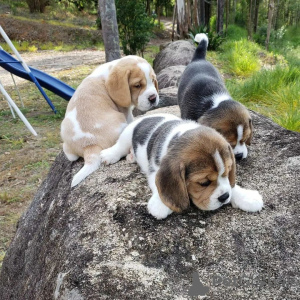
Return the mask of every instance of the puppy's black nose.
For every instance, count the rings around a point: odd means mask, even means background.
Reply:
[[[151,94],[148,98],[149,102],[154,103],[155,103],[156,99],[156,95],[154,93],[152,96]]]
[[[222,195],[218,197],[218,200],[222,203],[226,201],[229,197],[229,193],[227,192]]]
[[[235,159],[237,160],[241,160],[243,157],[243,153],[237,153],[239,154],[235,154]]]

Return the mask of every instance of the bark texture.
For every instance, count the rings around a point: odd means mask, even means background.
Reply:
[[[103,39],[105,47],[106,61],[107,62],[117,59],[121,57],[120,53],[119,40],[118,26],[117,22],[116,13],[115,1],[107,0],[99,0],[99,5],[101,21]]]

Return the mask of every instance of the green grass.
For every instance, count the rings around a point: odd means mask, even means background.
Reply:
[[[232,40],[228,40],[220,46],[220,58],[226,62],[226,68],[228,72],[233,74],[237,76],[248,77],[260,69],[260,61],[258,57],[258,52],[263,50],[255,43],[244,39],[242,39],[238,41]]]
[[[286,32],[283,38],[283,40],[291,45],[295,48],[299,46],[300,44],[300,27],[298,26],[291,26],[286,29]]]
[[[144,53],[144,59],[146,59],[150,65],[153,65],[153,61],[155,57],[159,51],[159,46],[153,45],[151,46],[147,46]]]
[[[288,129],[296,131],[300,131],[300,69],[294,66],[278,66],[271,70],[262,70],[256,73],[245,81],[239,81],[233,80],[227,81],[227,86],[232,96],[237,100],[242,102],[250,108],[270,117],[277,123]]]
[[[102,41],[95,43],[92,41],[82,41],[75,44],[75,43],[70,44],[70,43],[66,44],[62,42],[59,42],[55,44],[51,42],[43,43],[42,43],[35,41],[30,42],[26,41],[18,42],[20,41],[12,41],[12,42],[16,49],[20,52],[26,51],[31,52],[35,52],[39,50],[47,50],[64,51],[83,50],[88,48],[92,48],[103,51],[104,49],[104,45]],[[11,51],[10,47],[5,43],[0,43],[0,46],[6,51],[10,53]]]
[[[226,34],[226,38],[229,40],[234,41],[238,41],[242,39],[247,39],[247,31],[246,29],[236,25],[232,24],[228,26]]]
[[[20,201],[20,197],[16,196],[14,196],[10,195],[6,190],[5,192],[1,192],[0,195],[0,200],[2,203],[9,204],[16,202],[19,202]]]
[[[0,253],[0,267],[1,269],[3,258],[4,260],[5,253],[6,252],[1,250]]]

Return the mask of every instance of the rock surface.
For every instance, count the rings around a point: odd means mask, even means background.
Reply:
[[[236,181],[244,187],[259,190],[264,197],[265,207],[262,212],[253,214],[234,209],[229,205],[213,212],[204,212],[192,207],[184,214],[173,214],[163,221],[157,221],[147,213],[146,204],[150,194],[146,179],[135,164],[128,164],[124,159],[112,166],[102,167],[74,189],[69,188],[72,177],[82,166],[84,161],[68,162],[62,152],[56,159],[47,178],[40,187],[28,210],[20,219],[17,231],[4,260],[0,278],[0,300],[62,299],[66,300],[101,299],[127,300],[138,299],[198,299],[206,293],[206,299],[258,299],[262,300],[277,299],[299,299],[300,289],[299,285],[300,275],[299,263],[300,257],[299,203],[300,134],[286,130],[260,115],[252,113],[256,130],[248,159],[238,164]],[[167,112],[179,115],[178,106],[157,109],[148,113]]]
[[[176,66],[171,66],[167,68],[164,69],[157,74],[157,77],[159,89],[162,89],[173,86],[178,86],[178,82],[183,72],[186,67],[185,65],[180,65]]]
[[[186,66],[191,60],[193,56],[195,50],[195,46],[189,41],[184,41],[180,40],[182,41],[177,41],[169,44],[160,52],[158,54],[154,60],[153,63],[153,68],[157,75],[162,70],[167,68],[171,66],[180,66],[184,65]]]

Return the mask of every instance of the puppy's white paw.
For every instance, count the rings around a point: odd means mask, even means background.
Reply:
[[[263,207],[263,202],[262,197],[257,190],[249,190],[241,188],[241,187],[237,185],[232,189],[232,193],[231,202],[233,207],[249,212],[255,212],[260,211]]]
[[[149,213],[157,219],[159,220],[165,218],[173,212],[173,211],[166,206],[161,200],[158,194],[156,193],[154,194],[153,194],[148,203],[148,209]]]
[[[121,157],[114,151],[113,147],[111,147],[106,149],[105,149],[101,151],[100,156],[101,162],[107,165],[113,164],[119,161]]]

